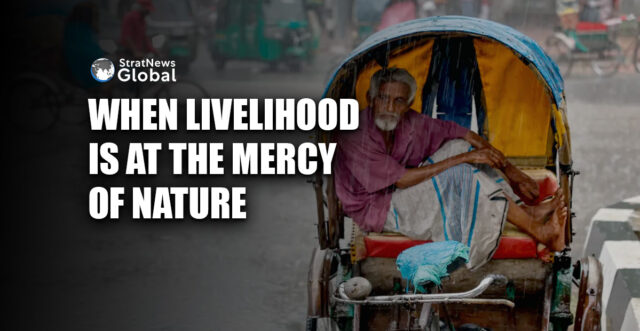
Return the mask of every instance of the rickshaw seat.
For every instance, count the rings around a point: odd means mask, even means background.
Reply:
[[[411,247],[429,242],[429,241],[414,240],[400,234],[391,232],[375,233],[365,233],[356,228],[352,245],[352,258],[357,261],[370,257],[387,258],[391,258],[395,259],[402,251]],[[508,259],[533,259],[538,258],[544,260],[548,259],[549,255],[549,250],[543,245],[538,243],[529,235],[518,230],[515,226],[510,223],[506,223],[498,246],[492,258],[493,260]],[[558,187],[558,185],[555,175],[547,169],[524,169],[522,170],[538,182],[540,193],[539,198],[533,204],[538,204],[554,194]]]

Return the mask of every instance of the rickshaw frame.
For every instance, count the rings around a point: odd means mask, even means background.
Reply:
[[[352,330],[358,330],[361,324],[360,307],[368,305],[414,305],[418,303],[439,303],[462,302],[470,304],[498,304],[513,308],[514,302],[502,299],[476,299],[486,288],[497,280],[499,284],[507,281],[503,275],[490,275],[481,280],[476,288],[460,293],[428,294],[401,294],[368,297],[362,300],[354,300],[347,297],[342,289],[342,284],[331,286],[341,266],[348,265],[353,268],[350,275],[357,274],[358,264],[350,265],[351,251],[340,246],[340,240],[345,238],[345,215],[336,193],[333,176],[316,175],[312,182],[315,190],[318,222],[317,227],[319,248],[314,249],[309,270],[307,330],[316,330],[318,319],[332,318],[332,306],[337,303],[351,305],[353,309]],[[573,180],[578,173],[572,169],[569,128],[566,124],[566,107],[561,77],[557,67],[536,43],[512,29],[489,21],[464,17],[437,17],[411,21],[396,26],[373,35],[355,50],[336,70],[322,97],[337,97],[329,92],[340,71],[349,66],[358,68],[365,62],[374,59],[383,67],[389,64],[382,59],[376,59],[375,51],[382,45],[391,50],[395,42],[414,37],[422,38],[435,33],[451,33],[492,39],[502,43],[521,56],[521,60],[540,75],[560,117],[552,117],[550,124],[557,134],[560,124],[565,131],[556,140],[564,139],[564,145],[554,149],[554,155],[545,167],[553,169],[560,186],[564,188],[567,207],[571,208]],[[543,302],[544,306],[541,327],[547,330],[551,324],[554,330],[564,330],[575,321],[570,309],[571,282],[579,286],[579,295],[574,330],[592,330],[600,326],[600,298],[602,290],[601,266],[594,257],[581,258],[572,268],[568,249],[554,254],[553,262],[545,282]],[[575,214],[571,213],[565,231],[565,242],[570,243],[573,236],[571,221]],[[328,142],[330,133],[318,132],[317,141]],[[504,29],[508,37],[502,40],[496,37]],[[506,45],[505,40],[518,45],[514,46]],[[479,34],[479,27],[488,29]],[[531,49],[538,54],[527,54]]]

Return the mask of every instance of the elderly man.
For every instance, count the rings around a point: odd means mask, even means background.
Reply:
[[[416,91],[416,81],[406,70],[396,68],[380,69],[372,77],[368,94],[369,107],[361,112],[359,130],[339,136],[335,168],[336,191],[346,213],[365,231],[388,231],[399,232],[414,239],[439,241],[444,240],[455,240],[470,246],[470,267],[474,268],[489,260],[497,247],[505,221],[509,221],[554,251],[564,249],[564,228],[567,212],[560,190],[550,202],[535,207],[523,205],[514,190],[531,199],[538,196],[537,183],[505,159],[503,154],[477,134],[452,122],[437,120],[410,110]],[[500,169],[510,184],[502,178],[495,169]]]

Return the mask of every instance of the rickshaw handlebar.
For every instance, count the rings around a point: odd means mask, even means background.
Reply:
[[[349,298],[346,294],[344,288],[344,283],[340,284],[338,290],[338,296],[334,296],[335,300],[342,303],[366,305],[382,305],[412,303],[453,303],[480,304],[488,304],[505,305],[512,308],[516,305],[512,301],[504,299],[479,299],[475,297],[481,295],[491,284],[506,284],[508,280],[505,276],[497,274],[490,274],[480,281],[476,287],[468,291],[453,293],[413,294],[384,295],[378,296],[371,296],[361,300],[354,300]]]

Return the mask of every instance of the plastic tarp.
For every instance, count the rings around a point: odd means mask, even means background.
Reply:
[[[396,260],[396,264],[403,278],[408,280],[413,286],[416,292],[427,293],[425,286],[430,283],[437,286],[441,284],[441,279],[460,266],[467,262],[469,255],[469,247],[456,241],[442,241],[423,244],[407,249],[400,254]]]

